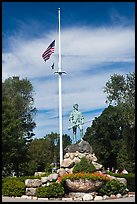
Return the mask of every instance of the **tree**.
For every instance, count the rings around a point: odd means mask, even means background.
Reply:
[[[125,167],[129,171],[135,172],[134,166],[135,162],[135,73],[130,73],[125,77],[120,75],[114,74],[106,84],[104,90],[107,94],[107,103],[109,103],[109,107],[105,109],[100,116],[95,118],[91,127],[88,128],[85,134],[84,138],[89,141],[96,153],[99,160],[105,167],[109,166],[110,167],[120,168]]]
[[[121,129],[121,122],[119,117],[118,116],[117,108],[110,105],[109,107],[105,109],[99,117],[96,117],[92,124],[92,126],[88,128],[84,136],[84,139],[88,141],[91,145],[93,148],[93,150],[97,156],[98,160],[106,167],[110,166],[111,167],[116,167],[116,161],[117,151],[119,147],[120,144],[117,141],[121,139],[122,136],[120,135],[122,134]]]
[[[122,75],[113,74],[115,75],[111,76],[109,81],[107,82],[105,87],[104,88],[104,92],[108,93],[107,94],[107,99],[109,99],[105,102],[112,104],[113,101],[116,106],[118,104],[125,101],[126,88],[125,77]]]
[[[29,147],[27,152],[29,159],[28,166],[28,170],[27,174],[30,175],[34,175],[34,172],[39,171],[45,172],[45,169],[49,168],[49,166],[52,162],[53,158],[53,151],[50,140],[47,138],[38,138],[40,139],[35,138],[34,140],[30,142]]]
[[[64,134],[62,138],[63,144],[63,151],[68,145],[72,144],[72,140],[69,138],[71,137],[66,134]],[[64,154],[66,152],[63,152],[63,156]]]
[[[125,112],[124,107],[125,109],[125,105],[127,110],[127,106],[128,108],[127,113],[126,111],[127,116],[132,115],[132,123],[136,122],[135,121],[134,112],[135,114],[135,74],[134,72],[126,75],[126,77],[122,76],[124,75],[119,75],[115,74],[111,76],[109,81],[106,84],[104,88],[104,92],[108,93],[107,94],[107,100],[106,102],[110,104],[114,103],[116,105],[120,105],[121,113],[124,111],[125,114]]]
[[[11,171],[17,172],[16,173],[17,177],[18,176],[23,173],[27,159],[27,157],[26,152],[28,143],[29,143],[34,135],[33,130],[34,129],[36,125],[34,121],[34,117],[36,113],[36,109],[33,104],[34,104],[33,93],[33,89],[32,85],[29,80],[25,79],[20,80],[19,77],[9,77],[9,78],[5,80],[2,84],[2,164],[3,174],[10,175]]]
[[[117,163],[117,168],[121,170],[125,169],[125,168],[130,172],[134,172],[135,170],[135,159],[132,157],[130,157],[130,153],[129,149],[127,152],[127,144],[123,139],[121,142],[121,147],[118,152],[117,155],[116,159]]]
[[[48,134],[42,138],[36,138],[32,141],[30,142],[29,147],[27,153],[29,155],[28,170],[27,174],[30,175],[34,175],[34,172],[37,171],[46,171],[50,172],[52,171],[53,163],[55,162],[59,164],[60,158],[60,143],[59,136],[57,133],[51,132],[52,133]],[[67,135],[63,135],[62,140],[63,138],[63,150],[67,145],[71,144],[71,141],[69,136]],[[58,165],[57,167],[59,167]]]
[[[108,95],[107,98],[110,103],[115,102],[115,105],[116,103],[118,109],[119,117],[121,117],[122,125],[122,131],[123,138],[125,142],[126,148],[128,152],[127,154],[128,156],[128,160],[132,161],[132,163],[134,163],[135,157],[135,73],[133,72],[128,74],[127,73],[126,77],[119,75],[114,74],[111,78],[110,81],[107,82],[105,87],[104,92],[107,92]]]

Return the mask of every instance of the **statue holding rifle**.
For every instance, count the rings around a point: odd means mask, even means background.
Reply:
[[[83,134],[83,130],[84,118],[81,112],[78,111],[78,104],[74,104],[73,107],[73,111],[71,112],[69,120],[71,124],[71,127],[69,129],[73,128],[71,129],[73,129],[73,133],[74,143],[76,143],[76,139],[77,127],[79,128],[80,132],[80,138],[82,141]]]

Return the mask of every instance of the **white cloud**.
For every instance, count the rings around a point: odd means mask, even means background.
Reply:
[[[62,61],[62,70],[68,73],[62,77],[62,93],[63,115],[69,114],[72,109],[72,105],[76,102],[78,103],[81,111],[84,112],[106,107],[105,101],[107,96],[103,92],[104,85],[113,73],[126,74],[130,63],[134,64],[135,34],[134,29],[127,27],[102,27],[100,28],[80,27],[75,28],[61,29],[61,39]],[[53,131],[58,132],[58,118],[53,118],[58,116],[58,76],[54,74],[50,68],[50,66],[54,60],[56,71],[58,66],[58,37],[57,33],[52,32],[42,38],[36,39],[26,40],[19,37],[13,36],[9,42],[10,51],[3,53],[2,75],[3,80],[10,76],[18,75],[22,78],[27,78],[31,81],[35,91],[35,105],[38,110],[51,110],[51,112],[46,112],[36,116],[37,127],[34,131],[37,138]],[[41,56],[44,51],[55,38],[56,41],[55,54],[50,57],[52,58],[45,63]],[[120,66],[112,69],[111,63],[120,63],[122,62],[127,63],[125,69],[121,69]],[[66,132],[69,125],[68,118],[64,116],[63,119],[63,130]],[[110,68],[102,68],[108,65],[109,62]],[[134,67],[130,68],[133,72]]]

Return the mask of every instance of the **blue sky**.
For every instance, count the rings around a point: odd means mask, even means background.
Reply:
[[[69,123],[68,119],[74,103],[79,103],[79,109],[83,114],[85,121],[92,120],[100,115],[104,109],[108,106],[105,102],[106,100],[106,94],[102,91],[106,83],[114,73],[125,75],[135,70],[135,3],[131,2],[2,2],[2,74],[3,80],[9,77],[17,75],[21,78],[28,78],[31,82],[34,88],[34,95],[35,105],[38,110],[35,120],[38,126],[34,129],[35,137],[40,138],[52,132],[59,133],[58,104],[58,76],[50,69],[53,62],[55,63],[55,72],[58,68],[58,9],[60,6],[61,12],[61,42],[62,64],[62,70],[68,73],[62,77],[62,100],[63,122],[63,134],[68,134],[72,137],[72,131],[68,131]],[[55,52],[47,62],[44,62],[41,56],[44,51],[54,39],[56,40]],[[91,125],[89,122],[84,125],[84,134],[87,127]]]

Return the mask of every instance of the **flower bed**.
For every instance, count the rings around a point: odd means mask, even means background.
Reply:
[[[110,180],[110,178],[108,176],[101,173],[96,172],[92,173],[87,173],[82,172],[78,173],[72,173],[66,174],[62,176],[58,177],[58,182],[63,182],[61,183],[65,182],[66,179],[75,180],[82,179],[91,180],[96,181],[94,180],[104,181],[106,182]]]

